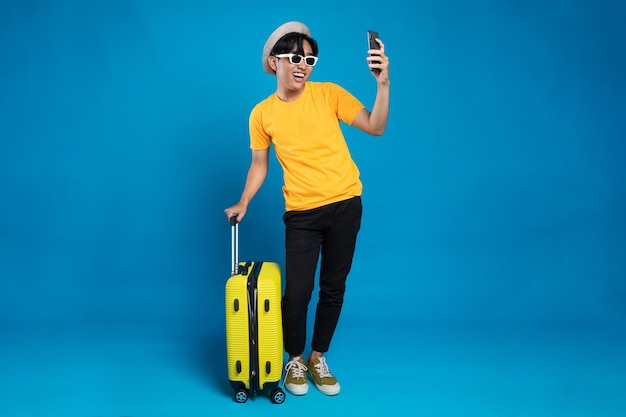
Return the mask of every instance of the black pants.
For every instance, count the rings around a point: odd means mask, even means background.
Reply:
[[[314,287],[316,269],[320,253],[321,257],[319,285],[319,300],[317,305],[311,349],[321,352],[328,351],[341,312],[348,274],[351,268],[358,232],[360,228],[362,212],[361,197],[355,197],[350,199],[310,210],[286,212],[283,217],[286,228],[286,284],[285,293],[282,301],[284,344],[286,352],[292,356],[303,354],[305,346],[308,307]]]

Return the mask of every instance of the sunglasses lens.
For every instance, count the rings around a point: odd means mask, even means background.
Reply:
[[[305,58],[305,61],[306,65],[310,66],[314,66],[316,62],[316,58],[311,56],[309,56]]]
[[[301,62],[302,58],[302,56],[298,55],[292,55],[290,58],[290,62],[293,64],[299,64]]]

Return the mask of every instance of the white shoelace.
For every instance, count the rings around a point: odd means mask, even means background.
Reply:
[[[316,371],[321,378],[329,377],[333,377],[329,370],[324,357],[320,357],[319,359],[319,363],[315,364],[314,366],[316,370]]]
[[[305,378],[305,374],[307,371],[307,366],[302,363],[298,360],[292,359],[287,364],[285,368],[287,372],[285,379],[290,372],[292,372],[292,377],[295,379]]]

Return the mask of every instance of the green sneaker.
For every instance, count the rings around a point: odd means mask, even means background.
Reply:
[[[307,362],[307,367],[310,375],[319,391],[327,395],[337,395],[340,391],[340,385],[336,379],[329,370],[324,357],[321,357]]]
[[[283,385],[292,395],[298,395],[296,396],[305,395],[308,391],[308,383],[306,377],[307,366],[304,363],[301,357],[296,357],[289,360],[285,368],[286,372]]]

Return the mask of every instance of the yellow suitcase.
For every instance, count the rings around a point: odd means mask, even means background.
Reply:
[[[227,280],[225,292],[226,334],[228,377],[234,390],[234,401],[241,403],[246,402],[249,396],[263,391],[268,392],[273,403],[279,404],[285,401],[285,394],[279,386],[283,368],[283,353],[281,299],[282,291],[280,266],[274,262],[238,262],[238,225],[234,217],[231,221],[232,237],[232,266],[231,277]]]

